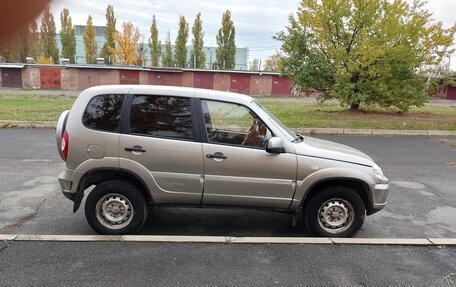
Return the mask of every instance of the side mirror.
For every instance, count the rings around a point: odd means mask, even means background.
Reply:
[[[268,140],[266,148],[266,152],[271,153],[279,154],[280,153],[285,153],[285,151],[284,144],[282,139],[278,137],[273,137]]]

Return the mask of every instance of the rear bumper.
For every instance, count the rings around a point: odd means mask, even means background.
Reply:
[[[74,201],[76,196],[77,190],[79,183],[80,180],[84,174],[83,172],[80,172],[73,170],[65,168],[59,175],[58,178],[61,188],[61,190],[64,196],[69,199],[73,201]]]

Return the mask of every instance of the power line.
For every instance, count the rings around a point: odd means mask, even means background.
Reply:
[[[279,46],[275,47],[265,47],[253,48],[249,48],[249,50],[254,51],[263,51],[272,50],[276,50],[282,48]]]

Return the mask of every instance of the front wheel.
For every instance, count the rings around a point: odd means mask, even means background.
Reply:
[[[123,181],[113,180],[98,184],[87,197],[85,205],[85,216],[90,226],[97,232],[101,234],[111,235],[132,234],[138,231],[143,225],[147,217],[147,207],[144,198],[137,188]]]
[[[365,218],[365,206],[363,201],[359,195],[352,189],[341,186],[336,187],[331,187],[321,191],[313,196],[306,204],[303,211],[304,219],[310,232],[317,236],[326,237],[350,237],[357,233],[362,226]]]

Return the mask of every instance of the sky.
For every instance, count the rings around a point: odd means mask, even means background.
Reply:
[[[264,60],[280,48],[280,43],[271,38],[274,34],[284,29],[288,22],[288,15],[297,12],[301,0],[212,0],[208,1],[186,0],[164,0],[160,1],[130,0],[54,0],[51,4],[51,9],[54,15],[58,31],[60,27],[60,20],[59,15],[63,8],[69,9],[74,25],[85,25],[89,14],[93,17],[94,25],[105,26],[105,13],[107,5],[113,5],[117,23],[116,27],[119,31],[123,21],[130,21],[139,28],[146,42],[150,35],[150,27],[153,14],[156,14],[159,36],[163,43],[166,39],[169,31],[172,43],[176,39],[179,15],[183,15],[189,23],[190,29],[197,14],[202,13],[205,46],[216,46],[216,35],[221,25],[222,16],[226,9],[231,11],[232,17],[236,30],[236,46],[249,48],[249,62],[256,58]],[[456,21],[456,0],[429,0],[427,7],[434,15],[434,19],[443,22],[446,28],[451,27]],[[452,69],[456,71],[456,53],[452,60]],[[410,3],[414,0],[406,0]]]

